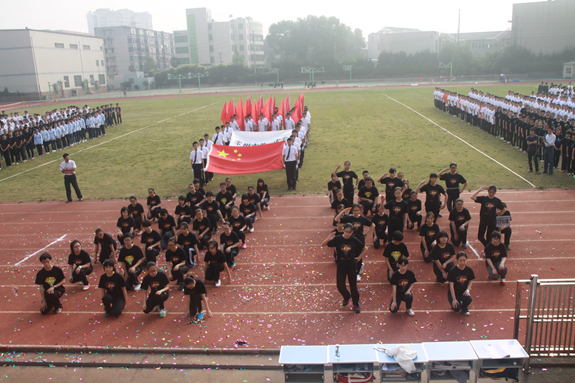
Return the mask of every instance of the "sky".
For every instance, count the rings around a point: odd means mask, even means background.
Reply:
[[[533,0],[492,0],[470,1],[466,0],[418,1],[405,0],[401,1],[380,0],[362,1],[351,3],[344,1],[311,1],[307,0],[273,1],[252,0],[247,2],[227,0],[204,2],[173,0],[166,1],[102,0],[95,2],[83,0],[61,0],[51,1],[29,0],[19,0],[10,3],[10,8],[0,24],[0,29],[20,29],[24,28],[37,29],[66,30],[80,32],[88,32],[86,14],[99,8],[110,8],[114,10],[126,8],[138,12],[146,11],[152,13],[153,29],[167,32],[186,29],[185,18],[185,8],[206,7],[211,8],[214,21],[227,21],[231,17],[250,17],[263,23],[265,35],[270,25],[281,20],[295,20],[309,15],[322,16],[335,16],[342,22],[353,29],[360,28],[366,41],[369,33],[374,33],[384,27],[416,28],[425,31],[437,31],[447,33],[456,33],[458,26],[458,12],[461,11],[461,32],[496,31],[510,29],[511,25],[513,3],[522,2],[537,2]]]

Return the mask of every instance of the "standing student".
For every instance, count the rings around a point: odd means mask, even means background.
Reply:
[[[547,129],[548,133],[545,137],[544,146],[544,169],[543,173],[551,175],[553,174],[554,164],[554,156],[556,136],[553,132],[553,129],[550,125]]]
[[[197,256],[199,253],[198,246],[198,242],[195,234],[189,231],[189,225],[185,222],[180,223],[180,234],[178,235],[177,242],[178,247],[182,248],[186,254],[187,258],[187,263],[190,268],[194,268],[197,262]]]
[[[114,258],[116,247],[116,242],[110,234],[104,233],[102,229],[98,228],[95,232],[94,244],[95,246],[95,263],[99,260],[102,265],[105,260],[111,258],[115,260]]]
[[[193,214],[192,209],[189,205],[186,204],[186,197],[182,195],[178,197],[178,206],[176,206],[174,215],[177,217],[177,227],[179,227],[181,223],[190,223]]]
[[[125,307],[127,300],[127,293],[124,278],[115,271],[115,265],[112,259],[106,259],[103,264],[105,273],[101,275],[98,286],[102,291],[102,301],[105,311],[105,317],[113,316],[118,317],[122,312]]]
[[[491,242],[485,247],[485,261],[489,279],[493,280],[497,280],[501,279],[500,285],[504,286],[506,283],[506,277],[508,270],[506,264],[505,266],[507,256],[506,247],[501,241],[501,233],[497,231],[494,231],[491,236]]]
[[[63,156],[64,161],[60,165],[60,170],[64,175],[65,186],[67,199],[67,203],[72,201],[71,189],[70,187],[71,185],[74,189],[77,197],[79,201],[82,201],[83,197],[77,182],[76,175],[76,165],[74,161],[69,159],[69,154],[65,153]]]
[[[189,317],[193,320],[202,320],[204,316],[202,309],[202,303],[205,305],[208,316],[211,317],[213,316],[209,308],[207,300],[207,291],[204,283],[201,279],[188,276],[184,281],[184,296],[188,296]]]
[[[158,225],[158,229],[160,230],[161,238],[161,250],[167,249],[168,245],[168,239],[176,235],[177,234],[176,227],[176,223],[173,217],[168,212],[166,209],[161,209],[159,214]]]
[[[440,231],[437,235],[437,243],[433,247],[431,251],[431,256],[433,260],[433,270],[436,276],[436,282],[443,283],[447,282],[447,277],[449,272],[455,265],[454,263],[455,259],[455,247],[450,243],[448,243],[449,235],[444,231]]]
[[[257,186],[256,190],[260,198],[260,207],[263,211],[264,207],[266,210],[270,210],[269,202],[271,199],[271,195],[270,197],[268,186],[262,178],[259,178],[257,182]]]
[[[161,205],[161,200],[159,196],[155,192],[154,188],[149,188],[148,191],[147,203],[148,211],[147,218],[153,222],[157,221],[160,211],[162,210]]]
[[[392,298],[389,309],[391,313],[397,313],[402,302],[405,302],[406,312],[410,317],[416,315],[412,309],[413,297],[412,289],[417,280],[413,272],[407,268],[409,262],[407,258],[402,256],[398,260],[397,262],[399,269],[393,273],[390,282],[392,286]]]
[[[143,313],[148,314],[154,310],[159,310],[159,315],[161,319],[166,316],[167,311],[164,307],[164,303],[169,297],[169,280],[165,273],[158,271],[158,268],[154,262],[147,263],[148,273],[144,278],[141,285],[141,288],[143,292]]]
[[[465,315],[470,315],[468,308],[472,302],[472,299],[470,293],[473,281],[475,277],[473,270],[466,265],[467,261],[467,256],[464,251],[457,253],[457,265],[449,271],[447,279],[449,281],[448,300],[453,311],[457,312],[461,312]]]
[[[379,193],[377,189],[374,185],[373,178],[369,177],[365,179],[365,186],[361,187],[358,192],[358,200],[363,207],[363,215],[367,216],[368,213],[375,214],[376,210],[376,206],[379,200]]]
[[[453,162],[449,167],[441,171],[438,175],[442,181],[445,181],[447,194],[447,202],[446,202],[448,211],[451,211],[453,209],[454,201],[460,197],[460,193],[467,187],[467,182],[463,176],[457,172],[457,164]],[[461,183],[464,186],[460,187]]]
[[[226,269],[230,282],[232,278],[231,272],[228,266],[225,254],[220,250],[218,248],[218,244],[215,240],[208,241],[208,250],[205,254],[204,261],[206,265],[205,274],[205,280],[215,281],[215,286],[218,287],[221,285],[220,273]]]
[[[177,241],[175,237],[173,237],[168,240],[168,247],[165,252],[166,262],[171,264],[171,266],[168,266],[168,279],[171,281],[176,281],[183,292],[184,286],[184,279],[189,270],[189,256],[185,253],[183,249],[177,246]]]
[[[254,228],[253,224],[257,218],[256,216],[257,210],[256,206],[250,203],[248,194],[242,194],[242,202],[239,208],[246,221],[250,233],[254,232]]]
[[[478,238],[484,246],[487,246],[488,242],[487,238],[491,238],[491,235],[496,227],[496,219],[497,215],[502,215],[506,210],[503,206],[502,202],[499,198],[495,197],[497,190],[496,186],[492,185],[488,187],[488,196],[478,196],[479,193],[486,189],[482,187],[472,194],[470,198],[477,203],[481,204],[480,215],[480,219],[478,233]]]
[[[119,263],[124,275],[125,286],[128,291],[134,288],[134,291],[140,291],[141,285],[138,278],[142,271],[141,265],[145,264],[145,259],[141,249],[133,244],[133,236],[130,234],[126,234],[123,239],[124,245],[119,252],[118,263]]]
[[[383,255],[386,262],[387,272],[386,272],[388,280],[392,281],[391,280],[394,272],[398,270],[397,264],[398,260],[402,257],[409,258],[409,253],[406,245],[402,242],[404,237],[402,231],[395,231],[392,235],[392,241],[388,243],[384,250]]]
[[[394,231],[398,231],[403,232],[403,231],[407,224],[407,215],[408,211],[407,208],[407,204],[402,198],[402,189],[399,187],[397,187],[394,193],[395,199],[387,201],[384,207],[389,210],[388,238],[391,242]]]
[[[434,221],[435,217],[433,212],[428,212],[426,216],[426,223],[421,226],[419,236],[420,234],[420,249],[422,253],[423,258],[426,263],[432,262],[431,251],[433,244],[436,240],[436,237],[440,230],[438,225]]]
[[[385,207],[383,204],[379,204],[377,208],[377,214],[374,214],[372,218],[372,222],[375,226],[373,238],[374,248],[379,249],[381,245],[381,241],[383,241],[383,246],[386,247],[388,237],[386,231],[388,225],[389,217],[385,212]]]
[[[234,203],[234,199],[232,193],[227,190],[225,182],[220,182],[220,192],[216,196],[216,201],[219,203],[219,207],[221,214],[224,219],[230,216],[231,208]]]
[[[286,170],[286,174],[288,190],[296,190],[296,171],[297,165],[299,158],[299,154],[297,149],[293,146],[293,142],[291,138],[288,138],[287,145],[283,147],[282,158],[284,163],[284,167]]]
[[[209,139],[209,134],[204,134],[205,139],[199,139],[199,150],[201,150],[203,159],[202,162],[203,168],[204,170],[207,166],[208,159],[210,151],[214,143]],[[212,182],[213,173],[203,170],[204,184],[206,187],[211,180]]]
[[[195,233],[198,240],[198,249],[203,250],[201,249],[207,248],[208,243],[211,239],[212,235],[212,229],[210,221],[206,216],[205,218],[202,209],[197,209],[195,213],[196,218],[193,222],[193,230]]]
[[[332,232],[323,242],[321,246],[326,246],[335,248],[337,255],[336,259],[337,267],[337,288],[343,298],[342,305],[347,306],[351,297],[352,301],[355,313],[360,313],[360,297],[357,285],[356,273],[357,265],[362,259],[368,248],[353,235],[354,231],[354,226],[350,223],[344,224],[343,235],[337,236]],[[348,280],[350,291],[346,288],[346,278]]]
[[[193,142],[193,149],[190,153],[190,158],[192,170],[195,179],[200,179],[200,185],[202,186],[204,185],[203,168],[204,167],[203,162],[204,155],[202,150],[198,146],[198,142]]]
[[[509,223],[509,225],[498,227],[498,229],[503,237],[504,234],[505,236],[504,243],[507,251],[511,250],[510,243],[510,239],[512,234],[512,230]],[[501,216],[508,217],[510,222],[512,221],[511,215],[509,210],[507,209],[507,205],[503,202],[502,205],[506,210],[505,211]]]
[[[128,209],[130,214],[134,221],[134,228],[136,232],[135,235],[141,235],[141,230],[143,219],[144,209],[141,204],[137,202],[137,198],[134,196],[130,196],[130,205],[128,205]]]
[[[434,223],[440,215],[440,210],[444,209],[446,205],[445,203],[446,195],[445,191],[442,186],[437,184],[437,173],[431,173],[427,184],[423,186],[421,185],[427,180],[423,180],[418,186],[415,191],[416,193],[423,192],[426,194],[426,199],[425,203],[426,213],[433,212],[434,214]],[[444,197],[444,201],[442,204],[441,199],[442,194]]]
[[[354,231],[353,235],[365,246],[365,239],[375,228],[375,224],[365,217],[361,215],[361,207],[359,204],[355,204],[350,208],[345,209],[336,216],[335,220],[336,222],[340,221],[345,224],[350,223],[353,227]],[[359,258],[356,263],[357,269],[357,274],[356,278],[358,282],[362,279],[360,276],[363,272],[364,265],[362,259],[358,257]],[[364,226],[369,227],[368,231],[364,234]],[[351,209],[352,215],[347,215]]]
[[[220,204],[216,201],[214,197],[213,192],[209,191],[206,194],[206,198],[200,208],[205,211],[206,216],[210,221],[211,226],[215,228],[214,234],[218,234],[218,228],[217,223],[221,220],[223,223],[224,219],[220,209]]]
[[[395,189],[399,188],[403,191],[405,184],[400,178],[396,177],[396,168],[390,168],[388,173],[385,173],[375,181],[385,185],[385,202],[387,203],[395,199]]]
[[[455,202],[455,208],[451,210],[449,217],[450,224],[451,240],[454,246],[457,246],[461,245],[465,250],[467,247],[467,238],[468,226],[471,219],[470,213],[467,209],[463,207],[464,203],[463,199],[459,198]]]
[[[345,161],[344,166],[344,171],[337,172],[341,167],[341,165],[337,166],[333,174],[342,179],[343,185],[343,190],[344,198],[348,201],[350,205],[354,203],[354,191],[357,186],[358,182],[358,177],[356,173],[350,170],[351,166],[351,161]],[[355,185],[353,180],[355,179]]]
[[[115,110],[117,118],[119,124],[122,124],[121,109],[121,108],[117,102]]]
[[[334,173],[330,182],[328,182],[328,186],[329,200],[330,205],[334,202],[335,198],[335,195],[337,191],[342,189],[342,185],[337,174]]]
[[[526,137],[527,145],[527,152],[529,168],[529,172],[533,172],[533,163],[534,161],[535,169],[536,173],[539,174],[539,161],[536,155],[538,150],[539,138],[535,133],[536,132],[535,128],[530,128],[530,135]]]
[[[146,260],[145,265],[151,262],[156,263],[157,256],[160,252],[161,242],[161,236],[157,231],[152,229],[152,223],[148,220],[143,220],[142,226],[144,229],[141,235],[141,242],[143,251],[145,255]]]
[[[417,230],[420,230],[422,219],[421,211],[422,209],[422,205],[421,200],[418,199],[418,194],[413,190],[410,194],[410,198],[406,201],[407,203],[408,214],[407,227],[409,229],[414,229],[417,223]]]
[[[87,276],[91,274],[93,270],[91,259],[88,253],[82,249],[81,243],[77,240],[73,240],[70,244],[71,253],[69,255],[68,259],[69,271],[70,273],[68,279],[70,283],[74,283],[81,282],[83,286],[83,291],[89,290],[90,286]]]
[[[63,271],[58,267],[53,265],[52,258],[49,253],[42,253],[39,259],[43,267],[36,275],[35,284],[40,285],[40,311],[42,314],[46,314],[54,308],[54,313],[57,314],[62,311],[62,306],[60,299],[65,292],[64,284],[65,282],[65,277]]]
[[[118,229],[117,239],[122,245],[123,241],[123,237],[128,234],[132,236],[134,231],[135,223],[133,218],[129,216],[129,211],[127,207],[121,207],[121,216],[118,218],[116,226]]]
[[[240,249],[240,242],[239,238],[237,234],[231,230],[231,224],[228,222],[224,222],[222,226],[223,232],[220,236],[220,243],[222,246],[222,250],[226,256],[227,260],[228,266],[233,268],[236,265],[234,260],[238,253]]]

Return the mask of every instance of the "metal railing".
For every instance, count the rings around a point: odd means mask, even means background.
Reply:
[[[538,279],[538,275],[532,275],[530,280],[519,280],[517,284],[516,304],[514,322],[514,338],[518,340],[521,322],[524,321],[525,343],[524,348],[531,357],[555,357],[570,358],[575,357],[574,309],[575,279]],[[529,369],[530,361],[526,360],[525,371]],[[527,299],[522,297],[524,290],[528,292]],[[521,315],[522,310],[526,310],[526,315]],[[573,364],[573,359],[568,362]],[[526,302],[526,308],[522,307]]]

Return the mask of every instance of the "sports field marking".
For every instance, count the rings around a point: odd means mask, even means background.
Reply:
[[[471,244],[470,242],[468,245],[469,247],[477,257],[479,260],[483,260],[483,259],[474,248]]]
[[[70,156],[92,149],[111,142],[118,139],[132,134],[167,121],[174,119],[179,117],[202,109],[217,104],[213,103],[196,109],[159,121],[138,129],[132,131],[110,139],[106,141],[97,144],[80,150],[76,152],[70,153]],[[56,162],[62,159],[56,159],[37,166],[24,171],[2,179],[0,179],[0,183],[10,179],[26,173]]]
[[[536,186],[526,179],[517,173],[501,163],[488,155],[467,142],[441,126],[427,117],[410,107],[389,96],[384,93],[385,96],[391,100],[401,105],[410,110],[418,115],[441,129],[462,142],[467,145],[471,148],[483,155],[504,168],[521,179],[528,183],[531,187],[536,188]]]
[[[61,241],[65,238],[67,234],[65,234],[61,236],[61,237],[54,241],[49,244],[43,248],[31,254],[30,254],[20,261],[15,264],[15,266],[18,266],[30,258],[39,253],[43,251],[51,246],[56,243]]]

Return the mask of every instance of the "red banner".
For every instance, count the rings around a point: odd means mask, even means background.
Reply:
[[[225,125],[225,122],[228,121],[228,106],[226,101],[224,104],[224,106],[221,115],[221,120],[224,125]]]
[[[242,100],[240,96],[239,103],[237,104],[236,111],[236,121],[242,131],[246,130],[245,129],[244,118],[244,114],[242,106]]]
[[[239,147],[220,145],[212,145],[208,158],[207,166],[205,170],[212,173],[232,175],[233,174],[250,174],[270,171],[274,170],[283,169],[282,154],[284,141],[270,144],[245,147]]]

